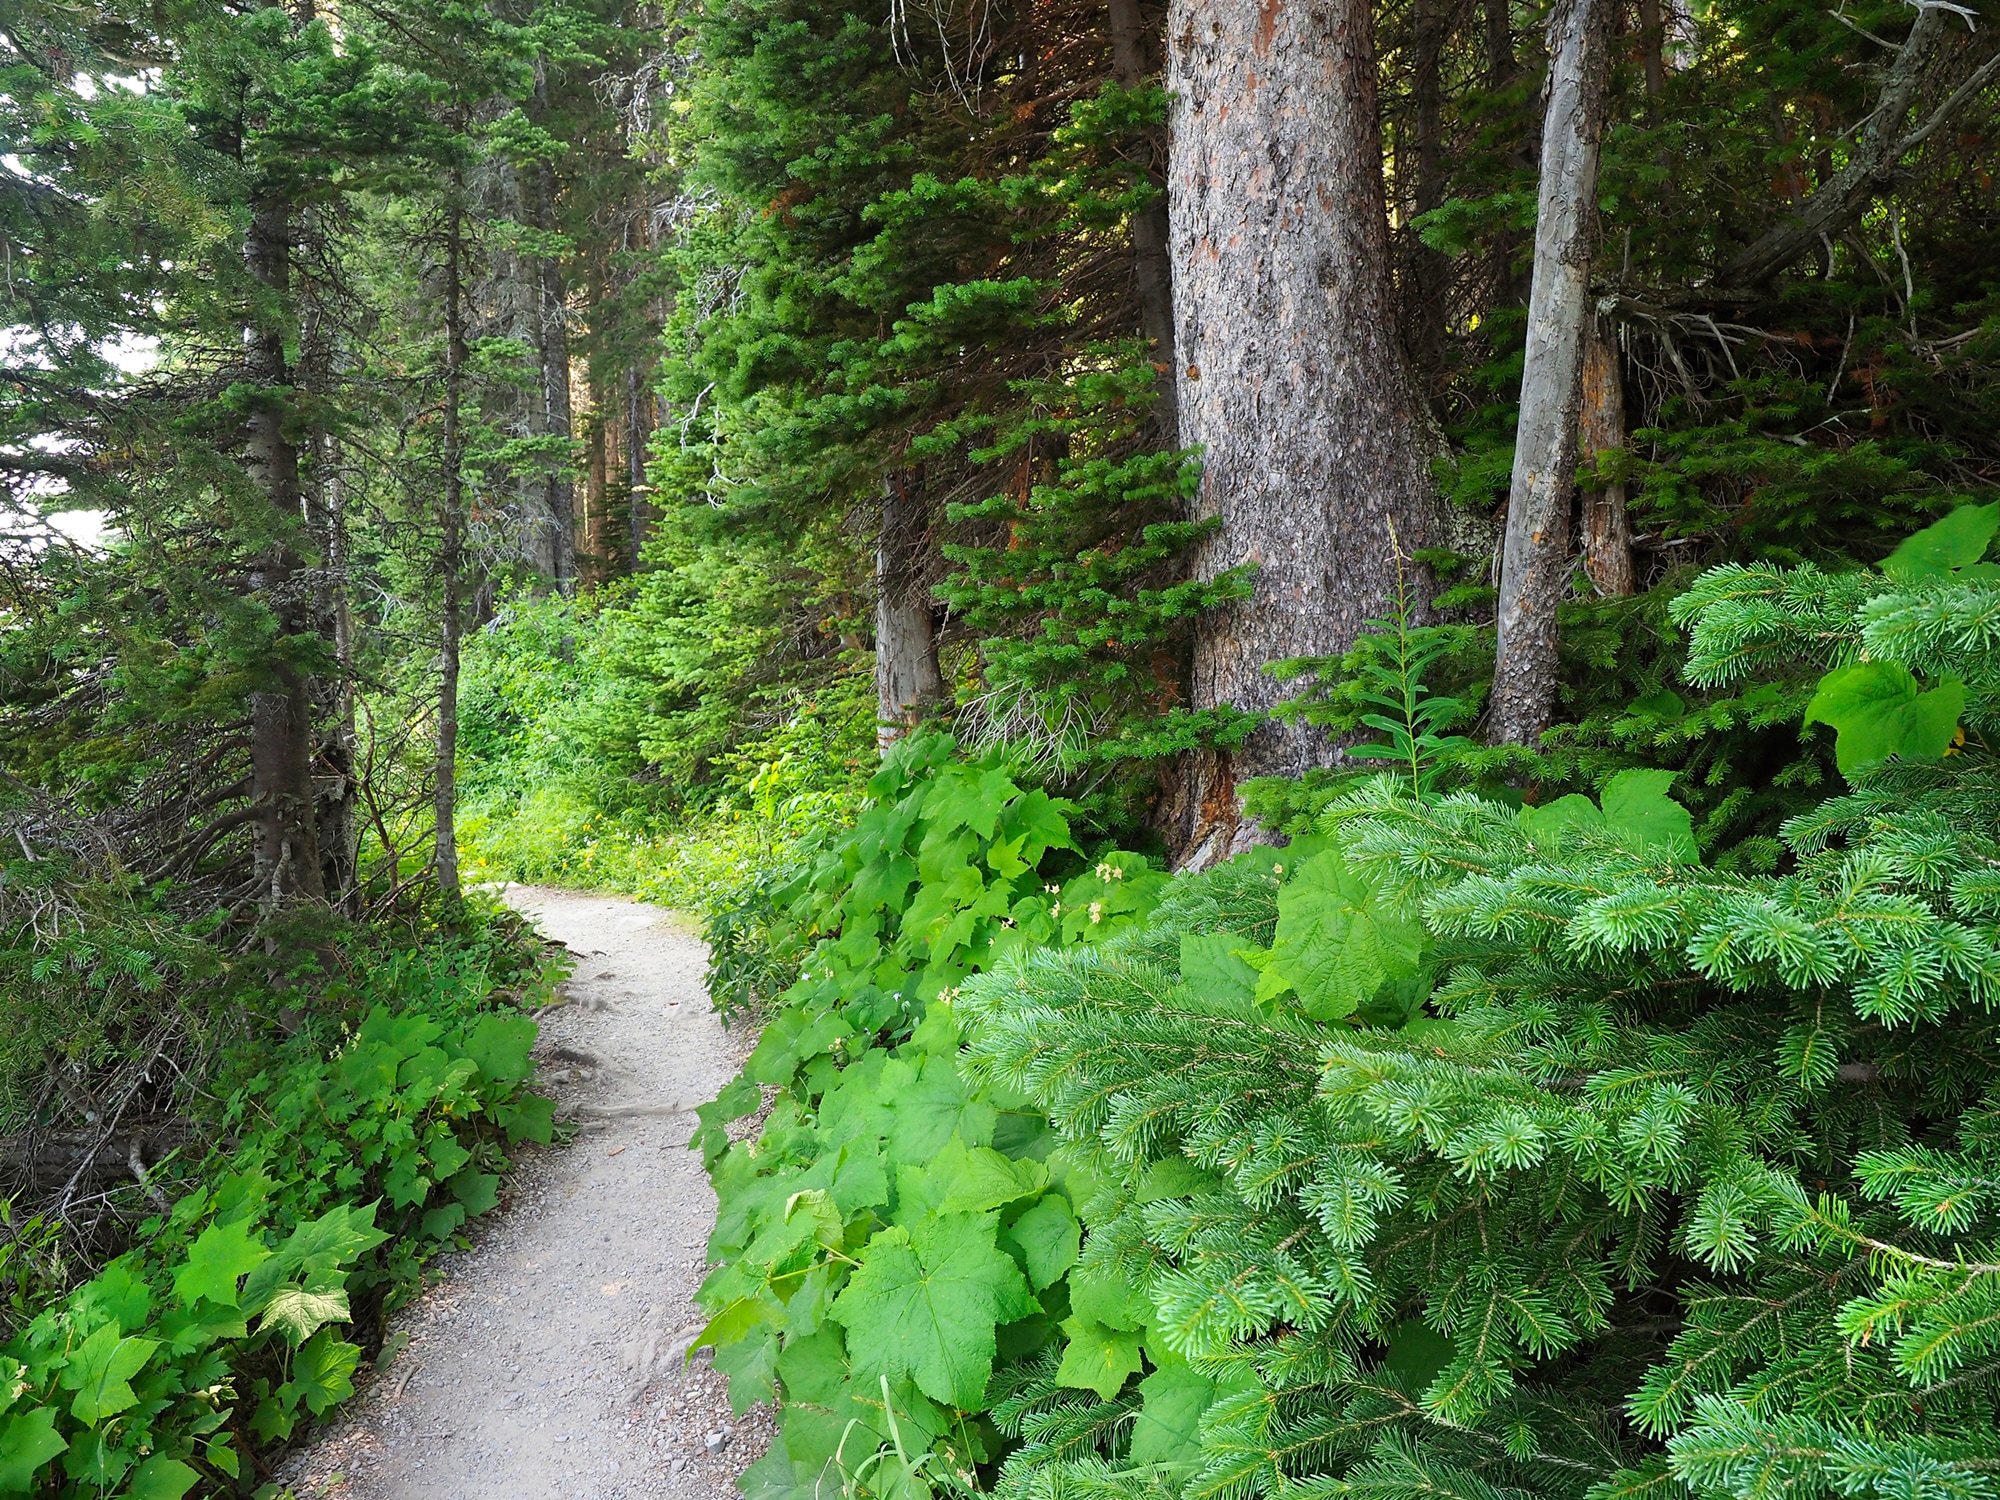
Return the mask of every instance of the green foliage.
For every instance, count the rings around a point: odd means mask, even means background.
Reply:
[[[194,1183],[169,1209],[137,1225],[136,1246],[71,1288],[36,1286],[16,1302],[0,1363],[10,1373],[0,1417],[0,1492],[181,1497],[204,1483],[230,1493],[251,1469],[252,1445],[281,1443],[350,1395],[364,1349],[341,1333],[375,1338],[382,1313],[421,1286],[423,1265],[470,1217],[493,1207],[508,1143],[552,1138],[552,1103],[525,1090],[535,1025],[522,1014],[485,1009],[493,977],[466,953],[416,951],[370,978],[377,1002],[331,1051],[310,1033],[260,1055],[262,1063],[231,1091],[213,1127],[232,1143],[180,1166],[155,1168],[154,1180]],[[554,975],[529,971],[529,988],[545,988]]]
[[[999,754],[957,761],[948,738],[930,734],[899,742],[886,757],[855,827],[819,849],[792,883],[782,946],[799,977],[782,996],[743,1077],[701,1111],[697,1136],[721,1204],[709,1256],[721,1262],[699,1294],[712,1318],[700,1341],[714,1345],[738,1406],[769,1396],[775,1377],[787,1392],[778,1442],[743,1479],[747,1494],[788,1495],[830,1485],[881,1496],[915,1484],[962,1488],[997,1452],[995,1432],[980,1416],[997,1373],[1056,1344],[1080,1239],[1073,1181],[1042,1164],[1051,1143],[1044,1122],[1010,1094],[970,1089],[956,1067],[960,1028],[951,1002],[966,977],[1040,944],[1076,951],[1105,943],[1145,918],[1165,881],[1134,854],[1111,852],[1089,861],[1074,848],[1063,803],[1017,785]],[[1133,1341],[1082,1323],[1069,1378],[1078,1387],[1103,1384],[1107,1350]],[[761,1082],[778,1092],[756,1140],[731,1143],[727,1125],[762,1107]]]
[[[1382,1006],[1331,1027],[1259,1004],[1242,979],[1202,956],[1218,929],[1269,942],[1289,890],[1267,855],[1173,885],[1147,924],[1082,955],[1024,952],[967,985],[958,1005],[973,1028],[968,1077],[1033,1099],[1062,1143],[1050,1160],[1103,1185],[1081,1204],[1084,1268],[1106,1263],[1139,1289],[1149,1362],[1135,1401],[1163,1411],[1127,1443],[1109,1413],[1051,1443],[1064,1397],[1045,1378],[1007,1408],[1024,1441],[1000,1476],[1008,1493],[1275,1493],[1281,1489],[1621,1496],[1665,1483],[1713,1496],[1956,1494],[2000,1449],[1992,1423],[1986,1197],[1990,1058],[1992,765],[1977,743],[1854,772],[1853,789],[1786,825],[1789,872],[1772,877],[1703,866],[1670,773],[1626,772],[1596,805],[1577,797],[1523,809],[1463,792],[1426,794],[1394,774],[1357,784],[1326,807],[1322,829],[1375,901],[1423,927],[1431,973],[1412,1008]],[[1796,652],[1823,669],[1851,650],[1968,684],[1968,726],[1978,730],[1990,664],[1985,638],[1953,625],[1978,616],[1984,578],[1904,569],[1875,574],[1718,570],[1676,607],[1694,625],[1693,670],[1724,676]],[[1204,1379],[1240,1381],[1242,1396],[1210,1396],[1172,1374],[1176,1355]]]

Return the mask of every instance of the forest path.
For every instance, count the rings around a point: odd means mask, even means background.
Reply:
[[[739,1067],[745,1039],[723,1029],[703,990],[705,949],[679,916],[620,898],[517,885],[505,897],[577,956],[565,1005],[542,1018],[537,1085],[557,1096],[559,1117],[581,1122],[573,1142],[518,1152],[506,1207],[474,1230],[474,1249],[439,1261],[441,1280],[393,1321],[409,1344],[329,1432],[280,1471],[302,1500],[606,1500],[657,1496],[701,1500],[734,1495],[733,1478],[769,1445],[769,1417],[761,1407],[732,1422],[721,1378],[702,1361],[685,1370],[682,1358],[702,1320],[690,1299],[700,1281],[715,1202],[697,1154],[687,1150],[697,1104],[714,1096]]]

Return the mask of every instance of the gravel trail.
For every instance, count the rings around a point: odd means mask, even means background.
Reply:
[[[701,985],[706,950],[681,917],[627,900],[517,885],[506,898],[577,955],[565,1005],[542,1018],[537,1085],[558,1098],[558,1117],[581,1122],[570,1144],[520,1151],[505,1207],[475,1230],[474,1249],[443,1261],[441,1280],[395,1321],[409,1343],[325,1436],[280,1471],[302,1500],[603,1500],[654,1496],[704,1500],[733,1495],[735,1476],[767,1448],[771,1424],[762,1406],[733,1422],[721,1379],[700,1356],[690,1371],[682,1358],[702,1320],[690,1300],[700,1280],[715,1200],[689,1141],[695,1105],[714,1096],[739,1067],[744,1039],[722,1028]]]

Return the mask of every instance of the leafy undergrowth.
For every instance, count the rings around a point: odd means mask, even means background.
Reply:
[[[12,1289],[10,1335],[0,1347],[0,1493],[175,1500],[189,1493],[278,1495],[266,1459],[351,1392],[366,1346],[378,1343],[383,1315],[421,1287],[425,1262],[458,1239],[464,1222],[496,1205],[511,1145],[552,1138],[552,1102],[527,1091],[535,1023],[514,1007],[538,1004],[560,971],[522,946],[500,974],[440,939],[434,952],[405,954],[344,997],[356,1020],[327,1042],[311,1027],[244,1068],[213,1122],[224,1144],[179,1174],[192,1189],[135,1228],[131,1248],[63,1295],[42,1294],[25,1260],[41,1226],[31,1223],[0,1249],[0,1275]],[[511,1004],[491,1009],[500,980]]]
[[[698,1137],[722,1203],[703,1304],[737,1403],[780,1394],[780,1439],[742,1481],[751,1500],[928,1500],[939,1488],[1022,1500],[1282,1497],[1790,1500],[1991,1496],[2000,1394],[1993,1009],[2000,1000],[2000,781],[1990,748],[2000,731],[2000,567],[1985,562],[2000,507],[1962,511],[1908,541],[1879,570],[1715,569],[1681,601],[1691,678],[1728,683],[1765,671],[1819,674],[1808,723],[1830,726],[1849,791],[1785,821],[1777,873],[1712,858],[1669,770],[1623,769],[1594,792],[1545,802],[1440,789],[1414,691],[1389,731],[1397,770],[1348,783],[1295,842],[1168,882],[1127,854],[1078,859],[1062,807],[932,740],[893,753],[858,824],[792,883],[792,982],[744,1075],[702,1112]],[[759,1138],[731,1144],[725,1125],[759,1108],[762,1084],[778,1094]]]

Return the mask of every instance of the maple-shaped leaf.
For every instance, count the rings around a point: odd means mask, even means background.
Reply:
[[[238,1280],[272,1257],[272,1251],[256,1236],[251,1220],[240,1219],[228,1225],[212,1224],[190,1246],[188,1262],[174,1273],[174,1286],[183,1306],[191,1307],[204,1298],[217,1306],[234,1307],[238,1304]]]
[[[34,1488],[36,1472],[48,1461],[68,1448],[69,1442],[54,1430],[57,1414],[54,1407],[41,1406],[10,1415],[0,1427],[0,1493],[25,1493]]]
[[[1058,1385],[1093,1390],[1105,1401],[1119,1393],[1127,1378],[1142,1367],[1139,1332],[1111,1328],[1088,1317],[1074,1316],[1060,1324],[1069,1339],[1057,1375]]]
[[[145,1365],[158,1345],[156,1340],[121,1337],[116,1325],[104,1325],[72,1353],[59,1378],[63,1387],[77,1393],[71,1405],[72,1414],[85,1424],[94,1424],[135,1404],[138,1399],[128,1381]]]
[[[1300,1010],[1324,1022],[1349,1015],[1372,997],[1386,980],[1412,976],[1419,967],[1424,939],[1422,925],[1393,911],[1370,880],[1350,868],[1338,847],[1329,847],[1305,862],[1279,892],[1276,935],[1257,998],[1271,999],[1287,985],[1297,993]]]
[[[848,1351],[858,1373],[912,1379],[926,1396],[967,1411],[978,1407],[994,1360],[996,1325],[1029,1315],[1036,1307],[1017,1264],[996,1245],[997,1220],[990,1214],[940,1214],[879,1232],[864,1251],[860,1267],[834,1305],[830,1316],[848,1329]]]

